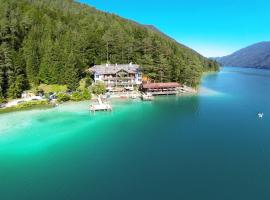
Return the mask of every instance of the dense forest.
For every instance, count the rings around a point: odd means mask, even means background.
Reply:
[[[192,86],[198,85],[203,72],[206,71],[218,70],[218,64],[203,57],[197,53],[153,29],[119,17],[115,15],[102,12],[90,7],[71,0],[0,0],[0,102],[6,99],[19,97],[23,91],[41,84],[54,84],[67,85],[70,90],[76,90],[79,85],[79,80],[86,76],[85,69],[90,66],[107,62],[114,63],[127,63],[132,62],[142,65],[144,73],[152,79],[156,81],[176,81]]]

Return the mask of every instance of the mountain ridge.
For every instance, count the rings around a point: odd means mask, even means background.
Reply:
[[[215,60],[224,66],[231,66],[242,67],[257,68],[270,69],[270,42],[268,41],[264,41],[262,42],[256,43],[241,49],[237,51],[230,55],[222,57],[214,58]]]

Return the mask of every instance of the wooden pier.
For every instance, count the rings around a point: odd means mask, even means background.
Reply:
[[[106,104],[102,102],[101,98],[100,97],[96,100],[98,100],[98,104],[94,104],[90,105],[90,110],[91,112],[102,111],[112,111],[112,106],[110,104]]]

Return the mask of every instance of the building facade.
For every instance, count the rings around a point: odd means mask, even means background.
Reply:
[[[134,86],[138,86],[138,85],[142,84],[142,75],[141,66],[137,65],[131,63],[129,64],[122,64],[120,65],[116,64],[96,65],[90,68],[89,70],[93,75],[93,76],[95,83],[100,82],[104,82],[108,90],[110,90],[115,87],[119,87],[124,88],[129,90],[133,90]]]

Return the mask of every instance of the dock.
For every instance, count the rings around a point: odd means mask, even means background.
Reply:
[[[98,104],[91,104],[90,106],[90,110],[91,112],[102,111],[112,111],[112,106],[109,104],[107,104],[102,101],[100,97],[98,97]]]
[[[142,100],[145,101],[150,101],[154,100],[154,96],[150,93],[142,93]]]

